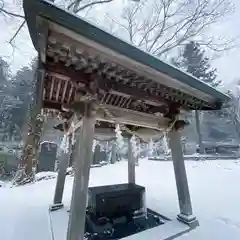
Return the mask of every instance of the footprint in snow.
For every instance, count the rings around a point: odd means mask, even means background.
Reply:
[[[225,167],[224,169],[228,170],[232,170],[232,168]]]

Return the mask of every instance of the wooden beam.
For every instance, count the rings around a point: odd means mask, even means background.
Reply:
[[[102,108],[100,107],[97,113],[96,117],[98,121],[102,121],[112,123],[119,123],[132,125],[142,127],[154,129],[159,130],[165,128],[169,121],[169,119],[148,114],[130,110],[118,108],[119,107],[115,107],[108,105],[103,105]],[[111,116],[107,116],[106,112],[109,111]],[[107,111],[104,110],[105,108]]]
[[[102,140],[106,139],[106,140],[115,138],[116,136],[115,128],[115,124],[113,124],[105,122],[98,122],[95,127],[94,137],[97,139],[102,139]],[[135,129],[129,126],[128,127],[128,128],[131,132],[136,134],[136,136],[140,137],[140,139],[147,142],[148,141],[152,138],[153,138],[162,134],[159,130],[152,129],[148,128],[139,128]],[[80,121],[76,123],[72,126],[70,122],[68,124],[70,127],[69,131],[67,134],[69,135],[76,131],[81,127],[82,123],[81,119]],[[128,138],[130,134],[124,127],[122,130],[122,136],[126,138]],[[54,125],[54,129],[58,130],[63,132],[63,128],[64,123],[62,123],[55,126]]]
[[[182,107],[186,109],[192,109],[197,104],[204,104],[204,107],[201,108],[205,110],[211,109],[211,104],[204,101],[188,94],[183,92],[182,93],[175,89],[159,84],[154,89],[145,87],[145,88],[137,87],[138,83],[130,80],[128,86],[123,80],[119,79],[118,81],[114,80],[107,79],[103,76],[98,76],[99,88],[105,89],[107,91],[112,90],[126,94],[130,95],[134,98],[139,99],[147,99],[151,101],[151,102],[155,102],[159,104],[165,103],[166,104],[178,104]],[[92,74],[88,73],[84,73],[83,71],[77,71],[74,66],[66,67],[63,62],[53,62],[50,58],[46,66],[49,71],[58,73],[70,77],[73,82],[80,82],[87,83],[93,79]],[[162,92],[164,89],[164,97]]]
[[[168,103],[172,101],[167,101],[160,96],[155,94],[154,92],[149,92],[144,90],[138,89],[135,87],[130,86],[126,86],[126,84],[114,81],[98,76],[98,80],[99,88],[104,90],[106,91],[110,91],[112,90],[119,93],[119,94],[123,93],[124,94],[132,97],[136,99],[142,100],[146,99],[150,101],[154,102],[158,105],[162,105],[164,103]],[[88,73],[85,73],[81,71],[76,71],[76,69],[72,66],[67,67],[63,64],[65,63],[59,63],[61,62],[56,63],[48,61],[46,65],[46,69],[51,73],[56,73],[65,76],[69,77],[73,82],[80,82],[88,84],[92,79],[92,75]]]
[[[101,105],[97,112],[96,116],[96,120],[99,121],[111,123],[117,124],[115,123],[130,125],[158,130],[161,130],[165,129],[168,124],[170,119],[158,116],[156,116],[139,112],[119,108],[108,105]],[[84,104],[84,103],[80,103],[77,108],[83,115],[83,111],[80,111],[82,104],[82,109]],[[80,124],[78,127],[76,126],[68,132],[70,133],[78,128],[81,124],[79,123]],[[76,119],[75,122],[77,122]]]
[[[37,27],[39,35],[38,36],[38,49],[40,56],[41,62],[46,63],[46,56],[47,46],[48,40],[49,26],[48,22],[44,19],[40,17],[37,17]]]
[[[62,106],[61,102],[56,102],[45,100],[43,102],[43,108],[53,109],[61,111],[62,110]]]

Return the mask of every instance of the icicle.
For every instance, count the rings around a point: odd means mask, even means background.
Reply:
[[[170,151],[168,144],[168,141],[166,133],[164,133],[163,138],[164,151],[166,155],[169,155]]]
[[[130,141],[131,141],[133,154],[136,159],[138,156],[138,150],[139,150],[137,145],[137,141],[135,135],[133,135]]]
[[[63,137],[62,142],[61,140],[60,148],[64,153],[68,153],[69,151],[69,137],[65,134]]]
[[[71,143],[73,147],[76,141],[75,136],[75,125],[72,121],[71,126],[72,130],[73,129],[72,137],[71,141],[73,141]]]
[[[121,130],[119,124],[117,124],[115,129],[116,135],[116,139],[117,147],[119,150],[120,151],[121,151],[124,145],[124,138],[123,138]]]
[[[92,148],[92,152],[94,152],[97,144],[97,142],[94,138]]]
[[[154,143],[152,139],[151,139],[149,143],[149,154],[151,158],[153,156],[153,152],[155,151],[153,151],[154,145]]]

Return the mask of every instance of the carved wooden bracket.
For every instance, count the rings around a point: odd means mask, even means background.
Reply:
[[[177,120],[174,124],[173,128],[175,129],[173,130],[179,131],[183,130],[185,126],[189,125],[189,122],[184,120]]]

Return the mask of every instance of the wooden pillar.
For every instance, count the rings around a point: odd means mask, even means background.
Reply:
[[[192,208],[189,190],[186,171],[185,166],[182,149],[181,142],[180,132],[174,128],[169,132],[169,145],[171,150],[175,176],[176,183],[179,203],[180,213],[178,216],[178,220],[187,224],[193,227],[197,226],[198,225],[198,221],[197,221],[195,216],[193,216]]]
[[[139,160],[141,156],[141,145],[139,137],[137,140],[137,154],[135,160],[135,165],[138,166],[139,166]]]
[[[72,147],[72,143],[71,134],[70,136],[66,136],[65,134],[63,141],[65,141],[61,147],[61,152],[59,164],[57,180],[56,184],[54,197],[53,204],[54,205],[50,206],[50,210],[56,210],[62,208],[63,206],[62,200],[63,196],[65,182],[66,174],[67,169],[70,156]]]
[[[128,183],[132,183],[135,184],[135,169],[136,157],[134,155],[133,148],[131,140],[131,137],[128,137]]]
[[[94,133],[95,119],[95,114],[91,103],[86,103],[85,108],[84,115],[82,119],[82,123],[80,140],[77,144],[75,153],[74,157],[75,173],[72,194],[72,198],[71,202],[69,219],[67,235],[67,240],[84,240],[85,220],[86,216],[87,196],[88,187],[90,170],[90,166],[92,162],[93,156],[92,149]]]

